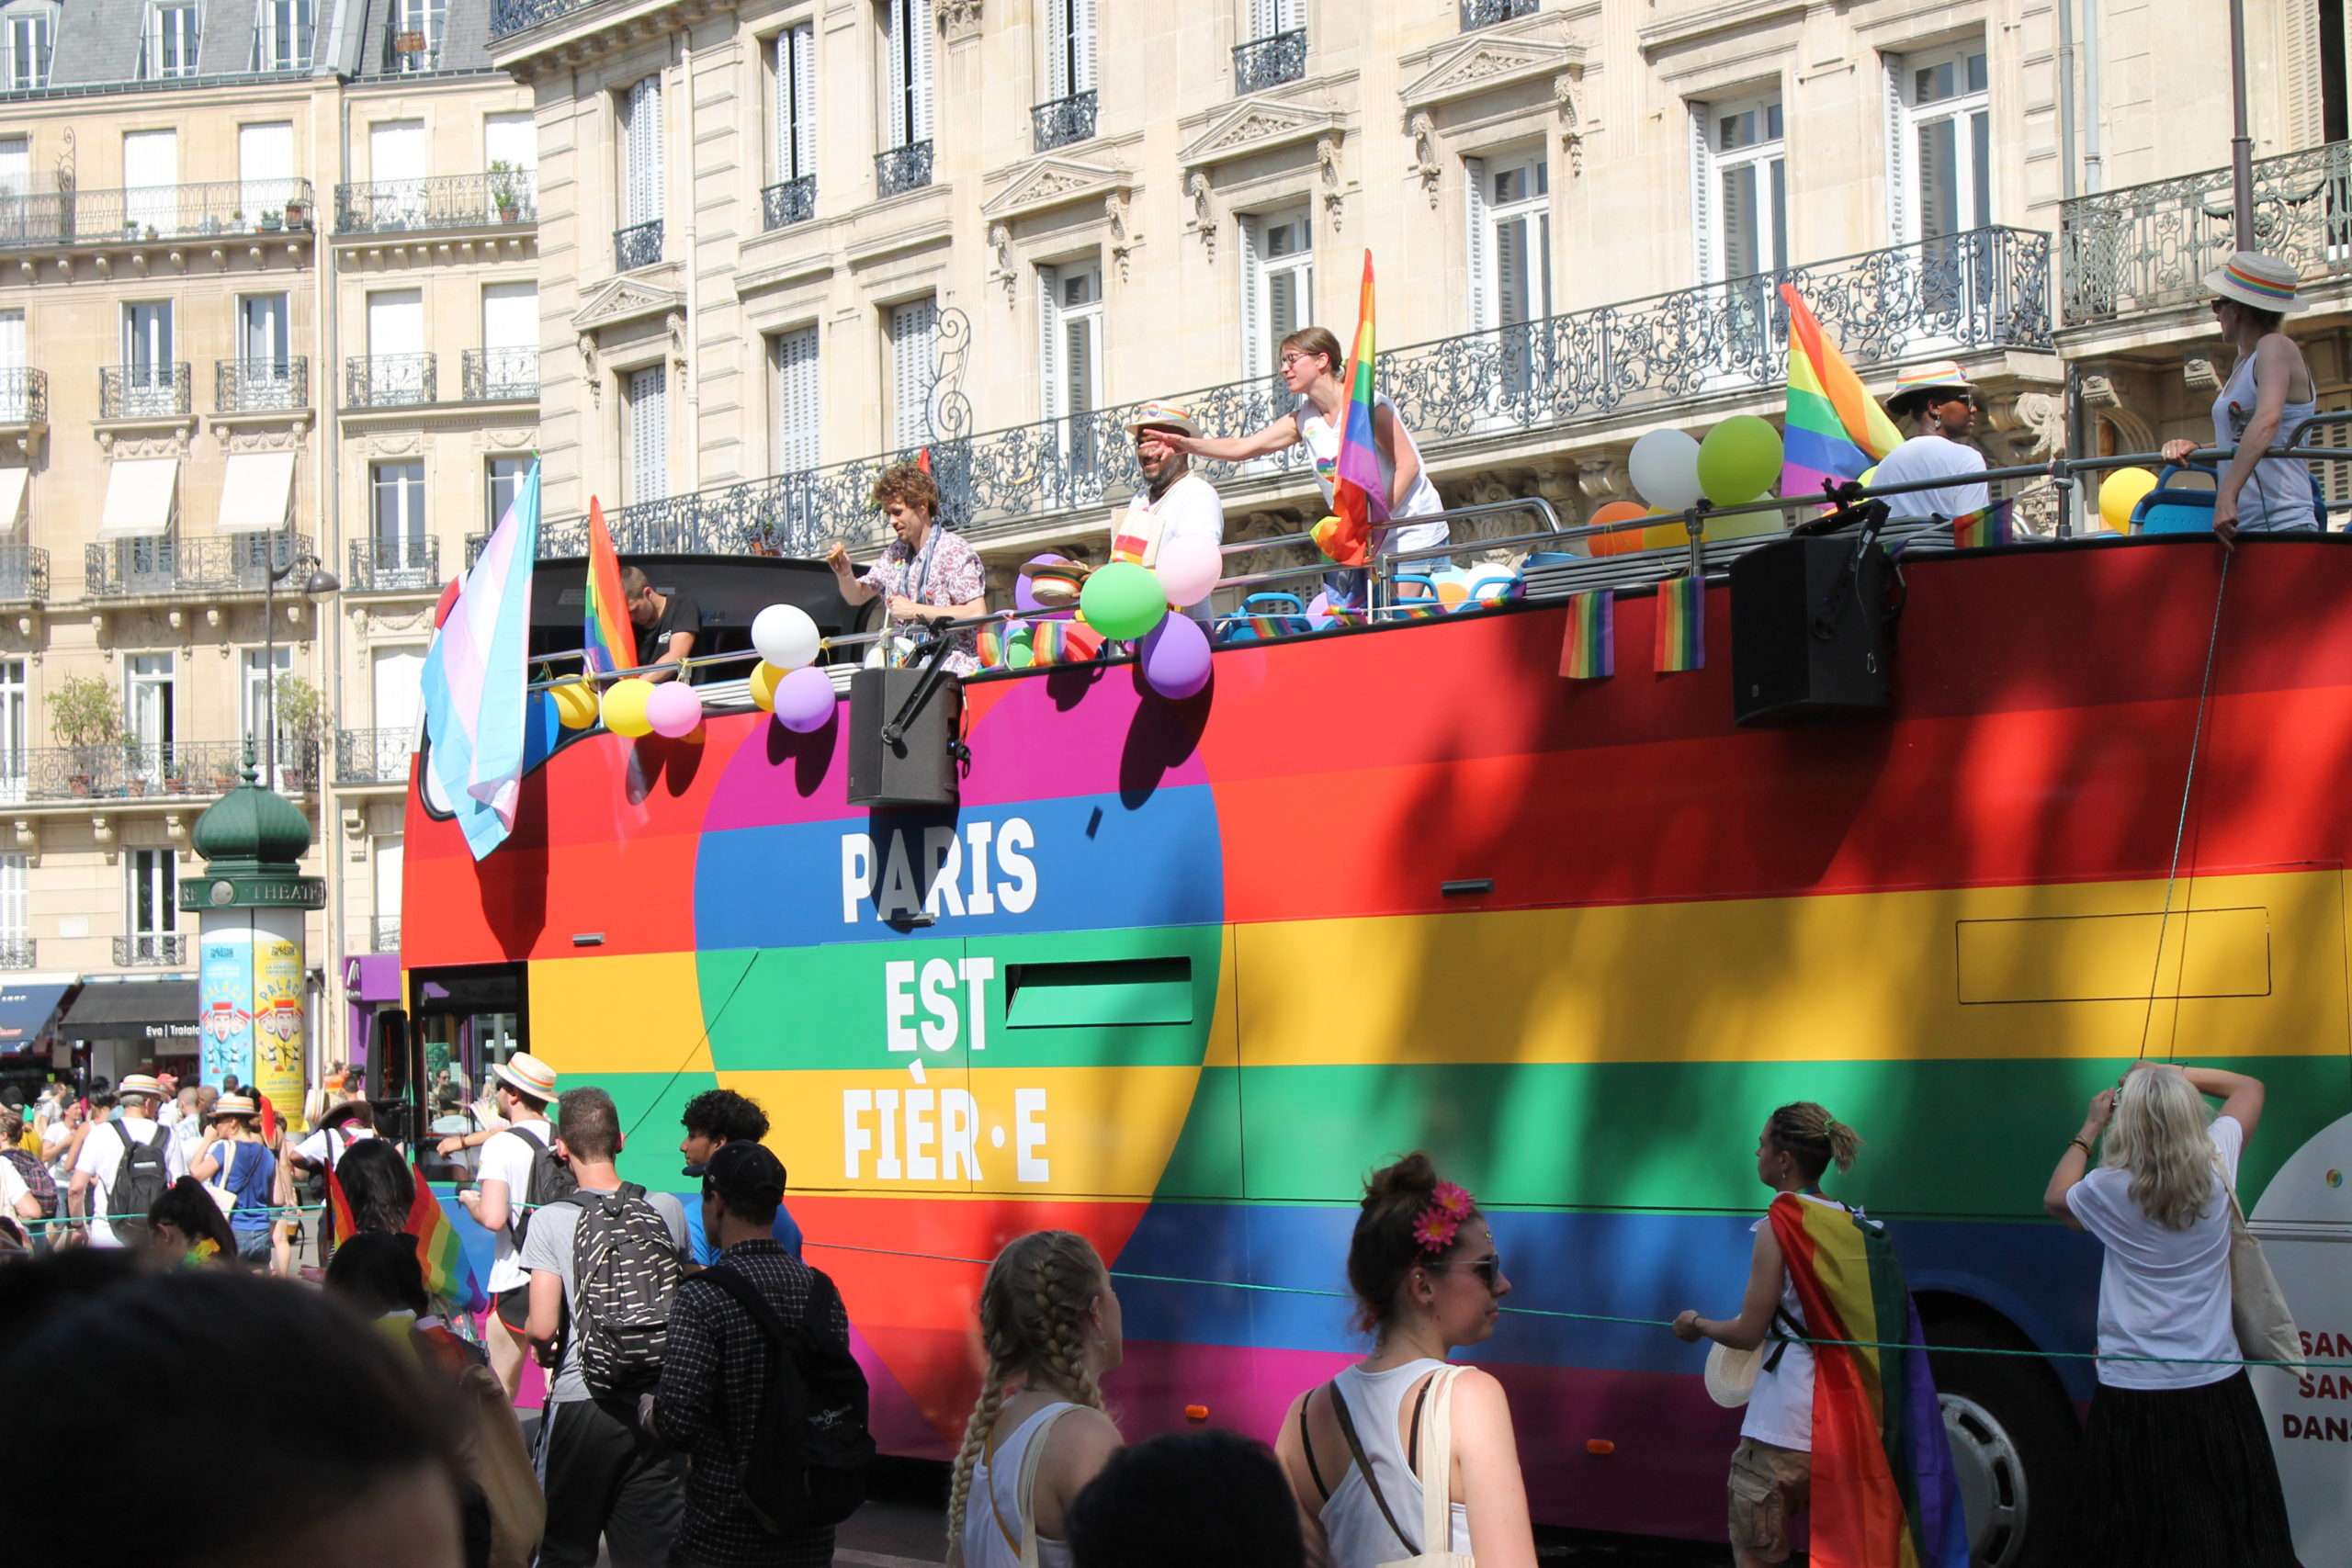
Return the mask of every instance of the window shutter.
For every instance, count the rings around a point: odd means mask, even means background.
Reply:
[[[666,494],[667,431],[666,412],[666,366],[657,365],[631,372],[629,382],[629,409],[631,430],[630,467],[628,491],[631,504],[662,499]]]
[[[1094,407],[1093,373],[1095,354],[1094,333],[1099,318],[1091,315],[1070,318],[1065,321],[1063,414],[1076,418],[1091,412]]]
[[[1047,420],[1058,418],[1066,412],[1063,400],[1058,352],[1061,330],[1058,293],[1059,274],[1053,266],[1040,266],[1036,272],[1038,302],[1040,417]]]
[[[2338,3],[2335,0],[2294,0],[2286,7],[2287,145],[2290,152],[2319,144],[2324,138],[2324,104],[2323,89],[2322,46],[2319,15],[2321,5]]]
[[[775,421],[774,467],[778,473],[804,472],[819,467],[821,438],[821,413],[818,329],[815,325],[777,335],[773,341]]]
[[[816,95],[813,24],[805,23],[787,30],[791,39],[793,103],[794,107],[792,177],[798,178],[815,174],[818,100]]]
[[[1488,276],[1488,219],[1486,194],[1487,164],[1483,158],[1464,159],[1467,245],[1467,268],[1469,276],[1472,331],[1487,331],[1495,325],[1493,293]]]
[[[933,39],[932,0],[909,0],[914,36],[911,55],[915,76],[913,105],[914,121],[910,140],[920,141],[931,141],[933,136],[933,84],[932,58]]]
[[[1715,242],[1711,200],[1713,164],[1709,106],[1692,101],[1688,104],[1691,164],[1691,206],[1693,234],[1694,281],[1702,285],[1721,280],[1720,247]]]
[[[910,139],[907,112],[907,81],[904,35],[907,29],[906,14],[912,0],[886,0],[884,39],[888,64],[888,119],[889,146],[904,146]]]
[[[1882,56],[1886,126],[1886,173],[1887,206],[1892,241],[1899,245],[1911,240],[1910,160],[1907,148],[1908,120],[1902,88],[1903,61],[1899,55],[1886,54]]]
[[[628,98],[625,142],[628,163],[625,227],[650,221],[662,217],[663,189],[661,80],[659,73],[645,77],[632,86]]]
[[[774,177],[771,183],[782,183],[796,177],[798,172],[795,165],[797,116],[795,67],[793,44],[795,29],[786,28],[775,36],[774,53]]]
[[[1046,101],[1058,100],[1075,92],[1069,69],[1072,31],[1070,11],[1072,0],[1046,0]]]
[[[1073,41],[1070,56],[1076,74],[1071,91],[1079,94],[1097,89],[1098,0],[1071,0]]]
[[[1241,288],[1241,366],[1244,379],[1254,379],[1271,374],[1263,313],[1262,224],[1254,215],[1241,215],[1239,222],[1241,243],[1239,248]]]
[[[891,320],[894,365],[895,446],[903,449],[923,445],[930,432],[927,411],[933,367],[936,310],[934,300],[926,299],[894,306]]]

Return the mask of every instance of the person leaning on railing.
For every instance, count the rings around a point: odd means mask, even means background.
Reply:
[[[2210,301],[2218,327],[2237,353],[2234,366],[2211,407],[2215,446],[2237,452],[2217,481],[2211,526],[2225,545],[2239,533],[2312,530],[2320,527],[2308,465],[2297,459],[2260,456],[2277,443],[2282,430],[2293,430],[2318,412],[2314,384],[2299,345],[2280,329],[2284,316],[2306,310],[2295,266],[2260,253],[2240,252],[2203,279],[2215,297]],[[2184,462],[2197,443],[2177,438],[2165,444],[2160,455],[2168,465]]]

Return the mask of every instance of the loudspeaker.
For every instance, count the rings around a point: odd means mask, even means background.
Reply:
[[[852,677],[847,796],[852,805],[888,807],[955,806],[959,798],[956,750],[960,731],[961,682],[956,674],[942,672],[930,694],[905,720],[905,732],[894,740],[885,739],[883,729],[897,718],[924,675],[916,669],[860,669]]]
[[[1735,719],[1741,726],[1789,724],[1882,711],[1891,705],[1885,605],[1891,561],[1874,539],[1857,557],[1855,537],[1798,536],[1754,549],[1736,559],[1730,571]]]

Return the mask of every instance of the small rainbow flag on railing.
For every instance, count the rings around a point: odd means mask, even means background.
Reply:
[[[1692,574],[1684,574],[1660,583],[1657,588],[1654,668],[1657,673],[1682,672],[1702,669],[1705,663],[1704,628],[1705,588],[1703,580]]]
[[[1613,591],[1598,589],[1570,595],[1559,673],[1564,678],[1580,680],[1605,679],[1614,674]]]
[[[1952,520],[1955,548],[1978,548],[2012,543],[2012,500],[2003,499]]]

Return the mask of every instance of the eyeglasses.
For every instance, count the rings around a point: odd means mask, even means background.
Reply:
[[[1278,362],[1283,369],[1287,369],[1294,364],[1315,356],[1306,353],[1294,351],[1281,355]]]
[[[1495,1290],[1498,1280],[1502,1277],[1502,1263],[1498,1250],[1483,1258],[1473,1260],[1458,1260],[1427,1266],[1437,1271],[1446,1271],[1458,1269],[1466,1270],[1477,1276],[1491,1293]]]

